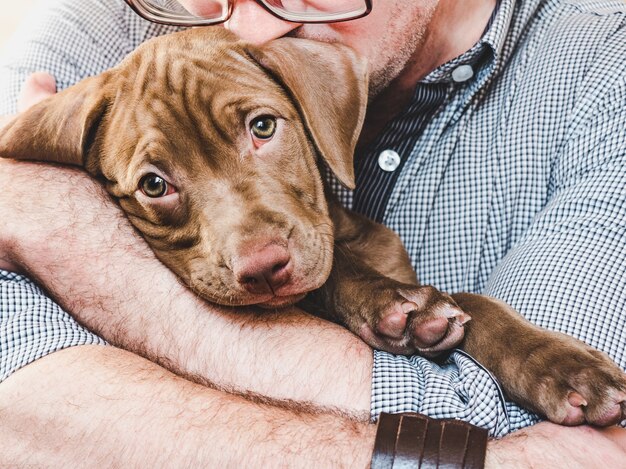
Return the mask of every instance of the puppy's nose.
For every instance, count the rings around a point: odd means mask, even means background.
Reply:
[[[289,282],[291,277],[292,267],[288,250],[284,247],[273,244],[265,247],[251,254],[240,258],[234,263],[233,268],[236,280],[249,292],[255,294],[261,294],[274,293],[282,286]]]

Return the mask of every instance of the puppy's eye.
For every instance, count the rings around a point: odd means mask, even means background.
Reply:
[[[277,124],[276,118],[268,115],[264,115],[256,118],[251,122],[251,132],[253,136],[259,139],[263,140],[267,140],[271,138],[274,134],[276,130]]]
[[[154,173],[150,173],[145,176],[140,180],[139,187],[142,192],[147,196],[153,198],[157,198],[162,197],[176,191],[174,189],[174,188],[167,183],[164,179]]]

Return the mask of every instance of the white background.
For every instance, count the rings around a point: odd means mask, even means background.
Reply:
[[[27,19],[28,13],[33,11],[38,0],[0,0],[0,47],[4,46],[7,40],[15,30],[18,24]]]

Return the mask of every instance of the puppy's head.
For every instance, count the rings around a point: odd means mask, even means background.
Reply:
[[[279,306],[293,303],[326,281],[332,264],[333,231],[318,166],[322,160],[345,186],[354,186],[352,156],[365,111],[367,94],[366,65],[347,47],[295,39],[281,39],[260,47],[241,42],[221,28],[200,28],[158,38],[145,43],[114,69],[88,79],[30,108],[0,131],[0,156],[80,165],[103,182],[160,259],[203,297],[221,304]]]

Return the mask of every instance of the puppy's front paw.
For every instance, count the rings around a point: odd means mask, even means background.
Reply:
[[[370,301],[361,315],[364,320],[355,332],[370,345],[376,348],[399,354],[408,354],[417,353],[429,357],[435,356],[458,345],[464,337],[464,324],[471,318],[459,308],[452,298],[429,286],[415,287],[391,283],[378,288],[373,288],[369,293]]]
[[[626,418],[626,374],[607,355],[588,346],[584,343],[563,334],[544,331],[543,344],[531,352],[520,367],[521,372],[519,378],[523,380],[529,400],[527,404],[553,422],[565,425],[577,425],[586,423],[598,426],[606,426],[618,423]]]

